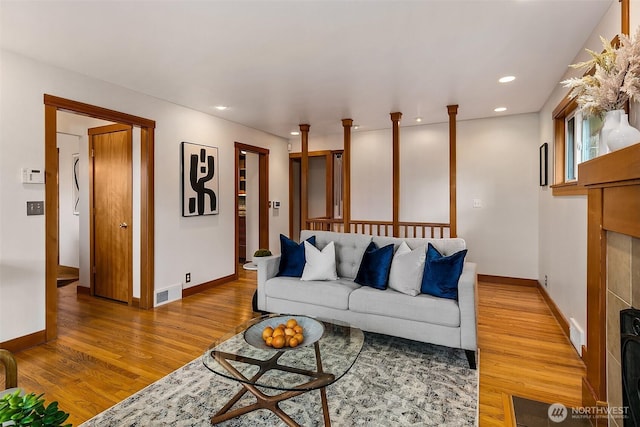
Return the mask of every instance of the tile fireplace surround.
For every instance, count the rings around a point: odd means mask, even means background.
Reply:
[[[583,407],[603,409],[597,414],[607,414],[607,406],[614,411],[622,406],[622,386],[620,358],[620,311],[631,307],[640,308],[640,143],[608,154],[579,165],[579,184],[587,189],[588,200],[587,269],[587,342],[582,351],[587,373],[583,383]],[[592,419],[593,425],[602,426],[624,427],[620,416],[597,416]]]
[[[607,399],[609,407],[623,407],[622,394],[620,324],[620,311],[632,307],[636,308],[640,307],[640,239],[610,231],[607,234],[607,308],[606,312],[607,322],[607,338],[606,342],[607,350],[606,362],[607,368]],[[623,423],[621,417],[610,417],[609,426],[622,427]]]

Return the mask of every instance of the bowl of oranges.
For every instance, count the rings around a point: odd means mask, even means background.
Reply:
[[[255,347],[263,349],[290,350],[307,346],[314,343],[320,339],[324,332],[324,327],[322,323],[309,317],[303,316],[279,316],[266,319],[252,326],[245,331],[244,336],[246,342]]]

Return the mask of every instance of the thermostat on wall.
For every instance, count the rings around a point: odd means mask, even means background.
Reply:
[[[44,170],[40,169],[34,169],[22,168],[21,173],[22,171],[22,183],[29,184],[43,184],[45,181],[44,174]]]

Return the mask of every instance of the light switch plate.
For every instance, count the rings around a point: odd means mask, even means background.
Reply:
[[[27,214],[28,216],[35,215],[44,215],[44,201],[27,201]]]

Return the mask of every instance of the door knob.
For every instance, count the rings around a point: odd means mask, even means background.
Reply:
[[[128,226],[128,224],[124,222],[119,224],[120,228],[122,228],[126,229]]]

